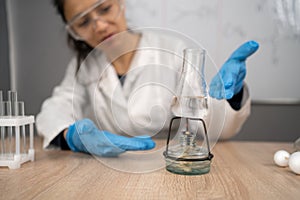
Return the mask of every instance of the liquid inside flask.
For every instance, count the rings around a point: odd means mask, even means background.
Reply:
[[[166,150],[164,154],[166,162],[166,169],[173,173],[187,175],[198,175],[208,173],[210,170],[210,164],[213,157],[210,150],[205,120],[208,113],[208,93],[205,78],[205,59],[206,53],[204,49],[184,49],[184,59],[180,78],[176,93],[177,94],[173,98],[171,106],[171,110],[175,117],[171,120],[169,128]],[[176,136],[170,142],[170,138],[173,122],[177,119],[180,123]]]

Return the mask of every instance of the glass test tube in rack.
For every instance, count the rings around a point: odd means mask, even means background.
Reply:
[[[18,100],[17,96],[17,92],[13,91],[8,91],[7,96],[7,101],[4,101],[3,94],[0,90],[0,167],[8,167],[11,169],[15,169],[20,168],[22,164],[28,161],[34,161],[34,121],[35,123],[34,116],[26,116],[25,113],[24,102]]]

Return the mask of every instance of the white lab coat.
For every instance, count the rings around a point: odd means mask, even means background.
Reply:
[[[68,67],[64,78],[61,84],[54,89],[52,96],[43,103],[41,110],[36,119],[36,125],[38,133],[44,137],[43,148],[48,147],[51,141],[62,131],[79,119],[88,118],[92,120],[98,125],[99,129],[109,131],[113,133],[125,135],[155,135],[158,133],[162,133],[166,134],[172,114],[170,110],[171,101],[175,93],[182,64],[182,60],[180,56],[185,48],[185,44],[177,39],[167,36],[150,33],[143,33],[139,45],[128,72],[123,87],[113,67],[106,59],[105,55],[95,49],[89,56],[83,64],[75,77],[76,71],[76,58],[72,59]],[[228,138],[234,135],[238,132],[250,113],[250,100],[247,87],[244,87],[244,93],[242,104],[242,108],[238,111],[233,110],[226,100],[218,101],[210,99],[210,111],[207,120],[209,124],[208,132],[218,132],[211,137],[215,137],[220,134],[222,138]]]

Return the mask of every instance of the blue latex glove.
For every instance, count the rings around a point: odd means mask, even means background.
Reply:
[[[136,150],[146,150],[154,148],[155,144],[153,140],[148,136],[133,137],[131,138],[117,135],[104,131],[99,130],[91,120],[87,119],[83,119],[76,122],[70,126],[67,132],[66,139],[67,143],[72,151],[77,152],[83,152],[99,156],[112,157],[117,156],[122,153],[129,150],[135,151]]]
[[[210,88],[209,93],[211,97],[218,99],[230,99],[236,94],[242,90],[243,86],[243,82],[246,75],[246,65],[245,60],[250,56],[255,52],[256,52],[259,47],[258,43],[254,41],[248,41],[235,50],[229,58],[223,65],[218,73],[212,80],[210,84]]]

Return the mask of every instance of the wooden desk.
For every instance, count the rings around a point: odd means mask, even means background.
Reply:
[[[264,199],[282,199],[286,200],[296,199],[300,199],[300,176],[295,175],[287,168],[279,168],[273,164],[273,156],[274,152],[280,149],[292,150],[292,143],[241,142],[219,142],[213,149],[214,157],[210,173],[205,175],[197,176],[185,176],[172,174],[163,169],[148,173],[138,174],[121,172],[112,169],[102,164],[91,156],[79,153],[73,153],[69,151],[43,151],[41,147],[41,140],[39,137],[35,145],[36,153],[36,161],[23,164],[21,168],[16,170],[10,170],[7,168],[0,168],[0,199],[120,199]]]

